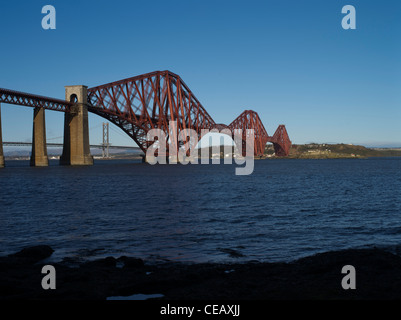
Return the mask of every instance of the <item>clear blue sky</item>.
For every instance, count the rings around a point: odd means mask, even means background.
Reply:
[[[279,124],[285,124],[293,143],[352,143],[373,146],[401,146],[401,1],[337,0],[269,1],[237,0],[104,1],[17,0],[1,2],[0,87],[60,98],[64,98],[64,86],[82,84],[90,87],[157,70],[170,70],[179,74],[216,122],[228,124],[247,108],[257,111],[269,134],[273,134]],[[3,141],[30,141],[32,132],[32,108],[2,104]],[[61,137],[63,133],[63,113],[46,111],[47,138]],[[356,30],[345,30],[341,28],[342,7],[348,3],[356,7]],[[50,4],[56,8],[56,30],[42,30],[42,6]],[[101,125],[104,119],[90,114],[91,143],[101,143]],[[111,143],[116,144],[133,145],[129,138],[115,128],[111,132]]]

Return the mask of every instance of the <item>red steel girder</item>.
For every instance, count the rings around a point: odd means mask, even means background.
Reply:
[[[279,125],[276,131],[273,136],[274,137],[269,137],[268,142],[274,143],[273,144],[275,151],[276,156],[288,156],[290,151],[291,146],[292,144],[289,138],[285,125]]]
[[[145,153],[149,145],[147,138],[148,131],[152,129],[162,129],[168,137],[169,121],[176,121],[178,125],[175,129],[179,132],[184,129],[195,129],[200,140],[202,133],[202,129],[211,129],[215,126],[215,122],[188,87],[179,76],[169,71],[158,71],[130,78],[88,89],[88,110],[105,118],[118,126],[130,136]]]
[[[242,154],[245,155],[246,145],[246,129],[254,129],[254,156],[263,156],[265,148],[267,142],[272,142],[274,147],[276,156],[288,156],[291,146],[291,142],[289,138],[288,134],[284,125],[279,125],[279,126],[273,136],[269,136],[259,116],[255,111],[250,110],[246,110],[239,116],[228,126],[232,133],[234,134],[235,132],[239,133],[238,129],[242,129]]]
[[[228,127],[231,131],[233,135],[238,134],[242,134],[242,153],[245,157],[246,151],[246,147],[247,129],[254,129],[254,156],[262,156],[264,153],[266,143],[269,137],[263,124],[258,115],[255,111],[251,110],[246,110],[238,116]]]
[[[64,100],[56,99],[38,95],[30,94],[12,90],[0,88],[0,103],[4,103],[24,106],[35,107],[42,107],[42,108],[56,111],[69,112],[71,111],[71,106],[74,104]]]
[[[198,139],[202,139],[202,129],[210,130],[215,129],[220,130],[229,129],[233,135],[237,130],[242,129],[242,152],[245,156],[246,146],[246,129],[254,129],[254,155],[259,156],[264,154],[265,146],[268,141],[273,142],[277,156],[284,156],[288,155],[291,142],[284,127],[280,126],[272,138],[268,135],[257,113],[251,110],[246,110],[228,126],[224,124],[216,124],[212,118],[179,76],[169,71],[157,71],[106,84],[88,89],[88,110],[107,119],[119,127],[131,137],[145,153],[151,142],[147,142],[147,133],[154,128],[163,130],[168,138],[170,120],[177,121],[177,132],[186,129],[194,129],[198,135]]]

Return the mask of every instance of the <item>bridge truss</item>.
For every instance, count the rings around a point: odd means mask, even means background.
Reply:
[[[229,129],[234,136],[242,128],[243,142],[242,151],[245,156],[246,129],[254,129],[254,155],[259,156],[264,155],[264,149],[267,142],[271,142],[275,145],[276,154],[280,156],[288,155],[291,142],[285,130],[285,126],[281,125],[272,138],[268,135],[257,113],[251,110],[246,110],[229,125],[217,124],[215,122],[181,78],[177,75],[169,71],[158,71],[99,86],[88,89],[88,110],[105,118],[119,127],[131,137],[145,153],[151,142],[147,141],[147,133],[152,129],[160,129],[165,132],[167,137],[169,136],[169,121],[177,121],[177,132],[187,129],[193,129],[198,135],[199,141],[204,133],[203,129],[210,130],[215,129],[220,130]]]
[[[198,135],[199,141],[207,130],[218,129],[216,130],[229,129],[232,137],[242,129],[242,151],[245,156],[246,129],[254,129],[254,156],[263,156],[266,143],[272,142],[277,156],[288,156],[291,144],[285,125],[280,125],[273,136],[269,136],[257,113],[251,110],[246,110],[229,125],[216,123],[185,83],[179,76],[169,71],[157,71],[153,72],[91,88],[88,89],[87,106],[89,111],[105,118],[120,128],[132,138],[145,154],[152,142],[147,141],[147,133],[152,129],[162,129],[168,139],[171,131],[170,121],[175,121],[176,125],[175,132],[179,132],[185,129],[193,129]],[[69,113],[73,111],[73,102],[36,95],[0,88],[0,102],[58,111]]]

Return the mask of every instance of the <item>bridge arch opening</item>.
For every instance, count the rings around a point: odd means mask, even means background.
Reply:
[[[74,93],[75,94],[71,94],[70,97],[70,102],[72,103],[76,103],[78,102],[78,98],[76,94]]]
[[[195,148],[198,152],[203,150],[204,154],[208,154],[212,159],[217,158],[229,158],[236,157],[237,151],[238,149],[235,142],[230,135],[223,132],[219,132],[214,130],[212,130],[201,138]]]

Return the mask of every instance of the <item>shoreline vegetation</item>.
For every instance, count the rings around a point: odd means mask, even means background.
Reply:
[[[139,258],[123,256],[118,258],[110,257],[89,261],[73,266],[74,259],[68,258],[54,264],[48,261],[54,250],[47,244],[25,248],[14,254],[0,257],[0,300],[107,300],[111,297],[126,297],[143,295],[161,300],[316,300],[379,300],[401,299],[401,257],[387,251],[376,248],[362,249],[349,249],[320,253],[287,263],[251,261],[237,264],[234,258],[232,263],[209,263],[187,264],[171,261],[151,265]],[[43,265],[52,264],[56,271],[56,290],[44,290],[41,286],[41,280],[46,276],[42,272]],[[342,287],[343,280],[346,275],[342,271],[343,267],[351,265],[355,268],[356,288],[347,290]]]

